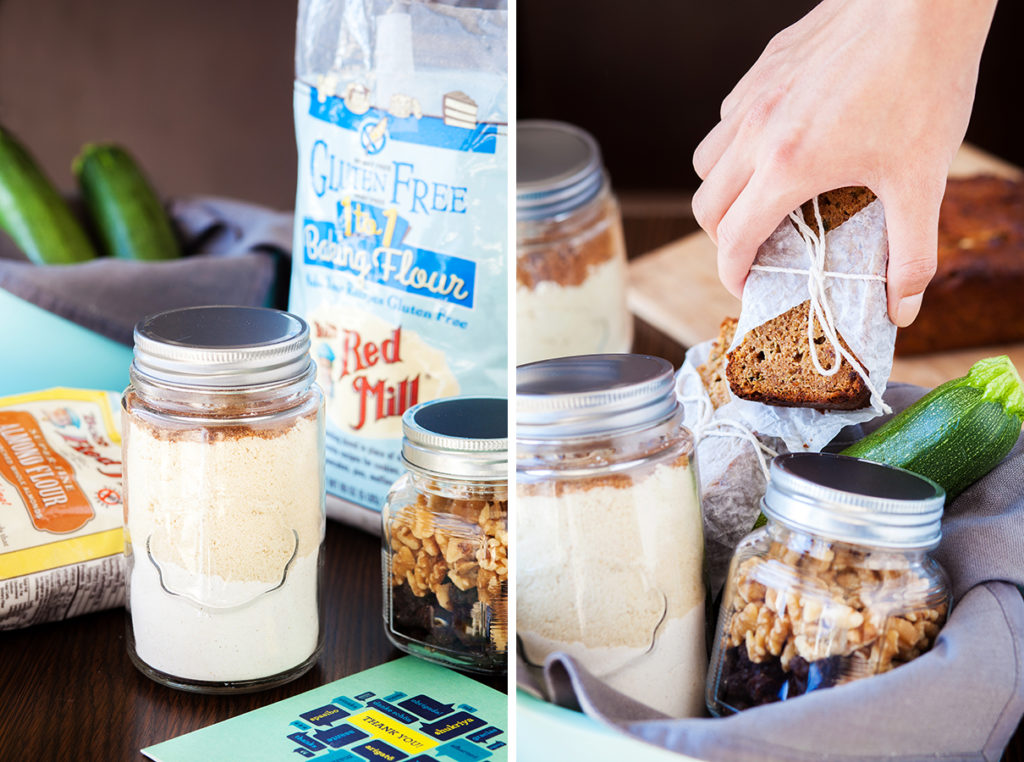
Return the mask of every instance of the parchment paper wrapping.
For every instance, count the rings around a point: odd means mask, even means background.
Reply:
[[[676,392],[684,408],[684,423],[698,438],[696,448],[697,467],[704,520],[705,550],[709,584],[713,595],[722,587],[734,549],[740,540],[751,531],[759,512],[759,502],[766,488],[766,482],[759,462],[760,456],[751,441],[734,436],[719,436],[715,433],[737,432],[729,427],[719,428],[716,424],[731,416],[732,403],[721,407],[708,418],[704,417],[710,408],[710,400],[705,405],[697,401],[707,394],[696,368],[706,361],[713,342],[708,341],[690,348],[676,377]],[[782,440],[771,437],[757,437],[767,446],[779,453],[786,451]]]
[[[881,395],[891,372],[896,328],[888,318],[885,283],[879,280],[857,280],[826,277],[826,290],[837,330],[868,372],[871,381]],[[806,408],[787,408],[735,399],[728,406],[727,415],[746,424],[753,431],[782,438],[791,451],[805,450],[819,451],[846,425],[863,422],[884,412],[877,399],[871,406],[857,411],[822,411]],[[884,276],[886,272],[888,245],[882,204],[876,200],[826,235],[826,272],[869,274]],[[742,308],[731,349],[738,345],[747,331],[791,309],[809,298],[806,274],[767,272],[752,270],[744,288]],[[787,217],[758,251],[754,264],[805,270],[810,264],[804,241]]]
[[[713,593],[721,588],[734,547],[752,529],[766,485],[754,445],[746,439],[715,434],[738,430],[720,425],[725,419],[739,423],[774,451],[821,451],[844,426],[868,421],[883,411],[880,400],[872,399],[872,406],[856,411],[831,411],[773,406],[735,398],[709,415],[709,401],[696,368],[708,359],[712,340],[690,348],[678,373],[676,390],[685,412],[685,423],[697,436],[697,458],[705,525],[706,554]],[[884,391],[891,371],[896,329],[887,316],[885,282],[878,280],[826,278],[827,294],[837,330],[866,369],[879,394]],[[888,247],[882,203],[875,201],[826,235],[826,272],[886,275]],[[731,349],[738,345],[746,332],[809,299],[807,274],[752,271],[745,285],[742,310]],[[788,217],[759,249],[755,264],[806,270],[810,263],[804,242]]]

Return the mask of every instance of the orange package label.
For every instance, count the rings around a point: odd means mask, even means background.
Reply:
[[[0,473],[21,495],[33,526],[40,530],[56,533],[66,533],[78,530],[94,517],[94,511],[89,499],[75,478],[73,469],[66,459],[51,448],[32,413],[20,411],[0,411]]]

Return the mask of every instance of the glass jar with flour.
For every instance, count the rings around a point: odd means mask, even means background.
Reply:
[[[216,693],[250,691],[278,685],[300,676],[314,664],[323,645],[320,596],[321,550],[325,531],[322,393],[315,384],[307,323],[291,314],[269,309],[215,306],[174,310],[151,316],[137,325],[130,385],[122,397],[128,603],[128,649],[135,666],[155,681],[181,689]]]
[[[704,625],[703,534],[690,434],[681,424],[682,412],[675,398],[672,365],[661,358],[639,355],[595,355],[553,359],[517,368],[516,625],[523,656],[529,664],[540,665],[551,652],[565,652],[615,689],[673,717],[694,716],[703,713],[702,693],[707,660]]]
[[[589,133],[568,123],[526,119],[517,124],[517,168],[516,279],[517,361],[521,364],[555,357],[593,353],[628,352],[632,343],[633,321],[626,302],[626,253],[620,209],[603,166],[599,145]]]

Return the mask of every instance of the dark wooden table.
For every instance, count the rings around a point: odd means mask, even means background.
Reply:
[[[0,634],[0,762],[37,760],[41,762],[108,762],[143,759],[139,749],[311,689],[403,655],[385,638],[382,621],[380,538],[328,520],[325,559],[325,648],[317,664],[304,676],[284,686],[263,692],[232,696],[199,695],[166,688],[144,677],[130,662],[125,645],[126,614],[122,608]],[[507,688],[505,678],[482,681],[503,692]]]

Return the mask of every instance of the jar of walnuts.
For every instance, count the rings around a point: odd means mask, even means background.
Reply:
[[[910,472],[849,457],[817,453],[791,453],[774,458],[762,509],[768,523],[741,541],[732,560],[722,603],[707,684],[707,706],[714,715],[724,715],[889,671],[931,649],[952,605],[947,577],[928,552],[938,546],[945,493],[935,482]]]
[[[404,413],[402,458],[407,471],[391,488],[382,510],[385,630],[392,643],[402,650],[428,660],[472,672],[493,674],[507,671],[508,620],[507,609],[508,568],[507,399],[486,397],[453,397],[421,403]]]

